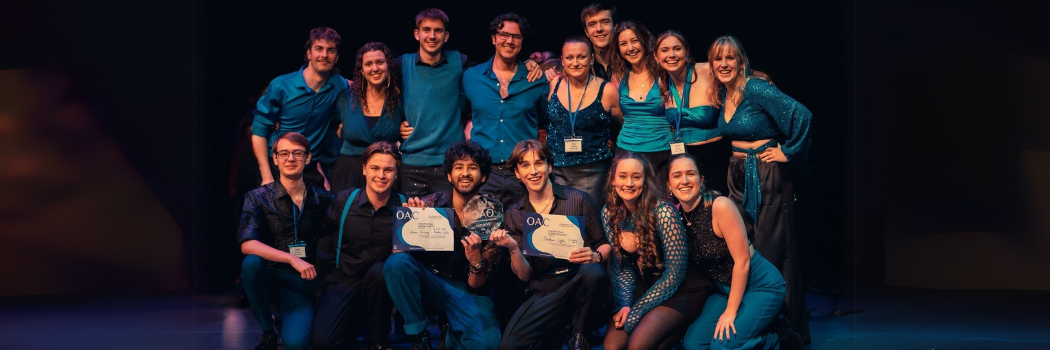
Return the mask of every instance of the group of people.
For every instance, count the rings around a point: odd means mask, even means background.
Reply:
[[[269,294],[277,290],[281,316],[280,336],[286,349],[335,349],[348,347],[358,314],[365,314],[371,348],[388,349],[393,309],[400,313],[414,349],[431,349],[428,316],[438,315],[443,347],[458,349],[556,349],[567,343],[570,349],[587,349],[595,331],[605,325],[605,349],[668,349],[682,341],[687,349],[768,349],[799,347],[808,339],[808,322],[793,229],[793,194],[787,162],[806,158],[811,113],[752,68],[740,42],[732,36],[719,37],[707,51],[707,62],[695,62],[685,37],[672,29],[655,37],[638,21],[618,21],[615,7],[598,3],[585,7],[580,16],[586,35],[566,38],[557,59],[561,68],[544,69],[550,63],[519,59],[522,42],[530,34],[528,20],[512,12],[495,17],[489,29],[495,54],[481,64],[443,46],[449,38],[447,14],[433,7],[417,14],[414,32],[420,50],[396,57],[382,42],[367,43],[358,50],[351,80],[334,73],[341,39],[335,30],[321,27],[310,32],[303,68],[273,80],[256,107],[251,143],[262,174],[262,186],[246,194],[238,236],[244,257],[241,278],[253,314],[265,333],[258,349],[276,348],[277,337]],[[456,244],[450,252],[397,251],[392,242],[395,207],[452,207]],[[524,213],[583,216],[582,245],[567,260],[523,255]],[[480,194],[498,199],[505,208],[504,222],[486,240],[461,225],[466,203]]]

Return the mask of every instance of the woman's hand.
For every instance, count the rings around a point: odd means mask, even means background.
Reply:
[[[724,312],[719,319],[716,325],[714,339],[721,342],[724,338],[727,342],[731,338],[730,331],[732,331],[732,335],[736,335],[736,331],[734,323],[736,315],[735,313]]]
[[[770,147],[758,154],[758,158],[762,161],[767,163],[776,162],[786,163],[788,160],[786,156],[782,151],[779,144],[775,147]]]
[[[414,128],[409,125],[408,121],[404,121],[400,126],[399,128],[399,132],[402,140],[406,140],[411,135],[414,130]]]
[[[614,325],[616,329],[623,329],[630,311],[630,307],[622,307],[613,317]]]

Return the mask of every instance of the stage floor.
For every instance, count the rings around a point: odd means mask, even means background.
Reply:
[[[950,291],[893,289],[843,301],[842,309],[861,308],[863,312],[841,317],[829,317],[822,311],[830,307],[830,298],[820,295],[810,295],[813,349],[1050,349],[1050,292],[998,291]],[[0,298],[0,349],[222,349],[241,350],[254,348],[261,333],[247,309],[238,307],[238,298],[233,296],[164,296],[150,297],[108,298],[104,300],[74,300],[50,298]],[[408,344],[400,343],[397,348],[407,348]]]

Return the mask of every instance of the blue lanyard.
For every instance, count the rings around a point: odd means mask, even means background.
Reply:
[[[295,205],[294,200],[293,201],[293,227],[294,237],[295,243],[299,242],[297,232],[298,222],[301,217],[299,207]],[[305,192],[304,194],[303,206],[305,206]]]
[[[690,84],[688,82],[689,77],[692,72],[692,68],[691,67],[687,69],[685,81],[685,85],[683,93],[681,97],[678,96],[678,92],[672,79],[668,76],[668,81],[672,94],[672,96],[675,100],[677,106],[677,110],[675,128],[675,140],[680,139],[680,124],[682,117],[683,101],[687,102],[689,97]]]
[[[593,75],[589,75],[582,93],[580,100],[574,113],[571,109],[571,83],[567,78],[567,91],[568,99],[569,115],[572,131],[572,137],[575,138],[576,136],[575,131],[575,127],[576,117],[582,105],[586,92],[593,77]]]

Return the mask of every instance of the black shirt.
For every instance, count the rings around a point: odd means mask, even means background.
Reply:
[[[551,209],[549,213],[554,215],[581,216],[585,217],[585,225],[583,235],[584,245],[596,250],[601,245],[609,243],[604,232],[599,213],[599,208],[591,197],[583,191],[570,187],[551,182],[554,198]],[[524,227],[523,222],[523,213],[536,213],[536,209],[532,205],[527,196],[512,204],[506,212],[502,226],[519,244],[519,248],[523,244],[522,240]],[[551,272],[556,268],[571,267],[577,265],[566,260],[552,258],[525,256],[533,270],[532,277],[534,279]]]
[[[246,193],[238,233],[238,243],[242,244],[249,240],[257,240],[278,250],[288,252],[288,245],[296,239],[296,231],[299,240],[307,243],[306,251],[308,256],[302,260],[312,264],[315,260],[317,240],[327,229],[323,218],[334,196],[323,188],[307,185],[300,214],[291,196],[283,186],[280,179]],[[270,266],[281,266],[291,268],[289,264],[266,261]],[[299,217],[297,226],[295,217]]]
[[[463,237],[470,235],[470,231],[463,227],[457,214],[453,210],[453,227],[455,234],[455,252],[431,252],[419,251],[411,253],[414,258],[436,275],[467,283],[470,264],[466,258],[464,248],[461,242]],[[497,272],[497,268],[502,258],[503,249],[491,241],[482,241],[481,256],[484,262],[487,281],[491,281]],[[422,198],[428,207],[452,208],[452,192],[438,192]],[[482,287],[477,289],[470,288],[470,292],[481,295],[487,294],[489,289],[489,283]]]
[[[352,188],[339,193],[333,201],[325,216],[326,224],[331,228],[318,241],[318,268],[324,273],[326,281],[353,279],[361,280],[372,265],[385,261],[392,254],[394,208],[401,205],[399,196],[395,193],[390,193],[388,200],[382,207],[375,209],[369,200],[366,189],[361,189],[347,211],[342,233],[343,237],[339,261],[340,266],[335,266],[335,254],[339,236],[334,234],[338,229],[342,215],[350,195],[355,190]]]

